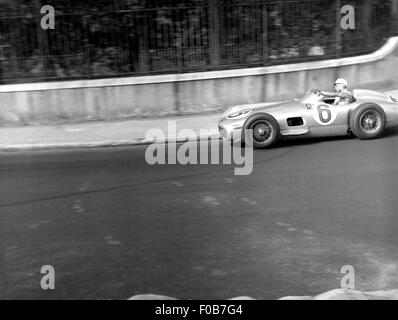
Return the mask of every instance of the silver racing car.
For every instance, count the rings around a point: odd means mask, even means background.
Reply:
[[[254,148],[267,148],[272,146],[282,137],[321,137],[345,135],[352,133],[359,139],[372,139],[381,136],[386,128],[398,125],[398,101],[390,95],[370,90],[353,90],[354,102],[343,105],[333,105],[334,99],[327,98],[318,90],[311,90],[302,97],[288,102],[273,104],[261,103],[263,104],[237,106],[227,110],[218,122],[220,137],[227,140],[246,142],[250,138]]]

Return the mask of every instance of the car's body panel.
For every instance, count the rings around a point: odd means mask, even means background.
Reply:
[[[275,118],[279,125],[280,129],[280,135],[288,137],[320,137],[346,135],[349,130],[350,116],[351,112],[361,105],[368,103],[373,103],[378,105],[384,110],[387,120],[387,127],[398,125],[398,104],[394,99],[387,95],[376,91],[366,90],[354,90],[353,93],[355,100],[353,103],[345,105],[333,105],[326,103],[321,100],[317,101],[310,96],[305,99],[296,99],[289,101],[274,104],[264,103],[253,105],[244,105],[238,106],[228,109],[218,123],[220,131],[220,136],[225,139],[230,139],[237,140],[241,139],[242,131],[246,119],[260,113],[268,114]],[[298,126],[288,126],[288,119],[295,119],[301,118]],[[234,114],[251,110],[245,117],[231,118]]]

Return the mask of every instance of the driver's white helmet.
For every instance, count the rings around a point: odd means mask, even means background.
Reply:
[[[345,86],[346,87],[348,87],[348,83],[347,80],[343,79],[344,78],[340,78],[336,80],[334,84],[341,84]]]

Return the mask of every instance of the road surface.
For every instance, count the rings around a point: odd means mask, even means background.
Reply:
[[[355,285],[358,290],[398,289],[398,131],[394,130],[379,140],[361,141],[351,138],[341,138],[282,143],[277,149],[254,151],[254,170],[250,176],[234,176],[234,165],[148,165],[145,160],[145,146],[81,150],[0,153],[0,299],[126,299],[137,294],[153,293],[184,299],[226,299],[238,296],[250,296],[257,299],[274,299],[290,295],[314,295],[340,286],[341,268],[345,265],[353,265],[355,272]],[[40,270],[46,264],[55,268],[55,290],[42,290]]]

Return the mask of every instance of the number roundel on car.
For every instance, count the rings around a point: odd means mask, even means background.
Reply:
[[[337,113],[334,107],[326,104],[320,104],[318,105],[312,109],[313,111],[313,117],[315,121],[321,125],[328,125],[332,124],[335,120],[337,116]]]

